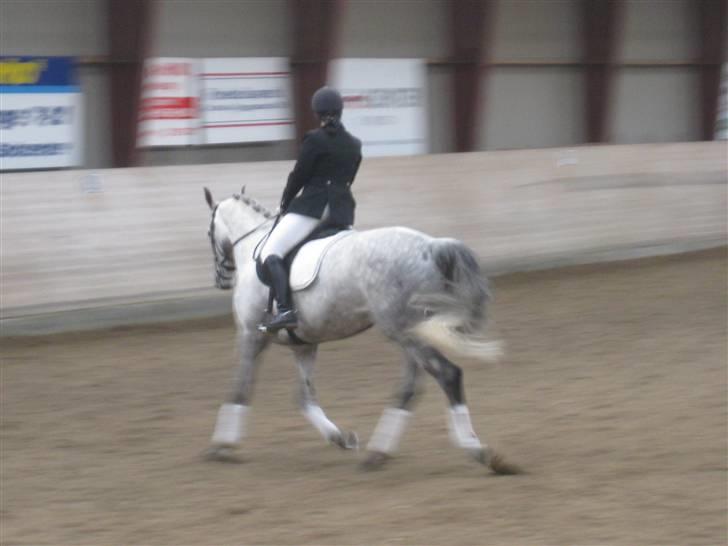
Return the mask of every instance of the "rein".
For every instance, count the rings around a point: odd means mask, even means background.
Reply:
[[[266,220],[255,227],[241,236],[232,243],[233,248],[239,243],[247,237],[251,235],[266,224],[267,222],[268,224],[269,219],[266,219]],[[277,219],[276,222],[277,224]]]
[[[271,234],[277,225],[281,217],[280,213],[276,215],[275,219],[271,228],[266,235],[266,236],[261,239],[256,246],[253,251],[253,260],[257,261],[260,255],[259,251],[261,250],[262,246],[266,244]]]

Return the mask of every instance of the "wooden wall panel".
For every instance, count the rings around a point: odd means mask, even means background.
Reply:
[[[435,235],[458,237],[475,249],[487,271],[491,272],[701,248],[726,244],[726,149],[724,143],[691,143],[435,155],[365,160],[356,183],[358,228],[405,224]],[[291,162],[273,162],[169,167],[3,174],[0,186],[0,309],[4,318],[49,311],[172,298],[204,292],[212,286],[212,260],[206,233],[210,216],[201,189],[207,184],[218,198],[228,196],[247,183],[249,193],[271,208],[278,202]]]

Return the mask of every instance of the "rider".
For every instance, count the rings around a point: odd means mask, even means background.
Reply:
[[[361,141],[346,131],[341,121],[343,101],[339,92],[329,87],[322,87],[312,97],[312,107],[320,122],[320,127],[307,133],[304,139],[298,160],[288,179],[280,204],[280,210],[283,215],[263,247],[260,258],[269,275],[277,306],[277,315],[263,325],[270,331],[297,327],[297,317],[291,301],[288,273],[283,260],[287,254],[322,224],[345,228],[353,225],[355,204],[350,188],[354,180],[361,161]]]

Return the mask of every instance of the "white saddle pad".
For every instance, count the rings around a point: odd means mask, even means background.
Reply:
[[[352,234],[355,230],[345,230],[329,237],[312,241],[305,244],[300,250],[296,256],[291,266],[290,275],[290,286],[292,291],[302,291],[311,285],[315,280],[318,274],[322,262],[329,249],[340,240]]]

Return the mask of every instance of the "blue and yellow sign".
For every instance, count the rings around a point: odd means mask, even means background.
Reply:
[[[0,92],[4,93],[11,92],[43,92],[44,88],[49,92],[55,92],[53,89],[73,87],[77,87],[74,68],[75,66],[74,59],[70,57],[0,57]],[[30,86],[36,88],[31,90]]]

